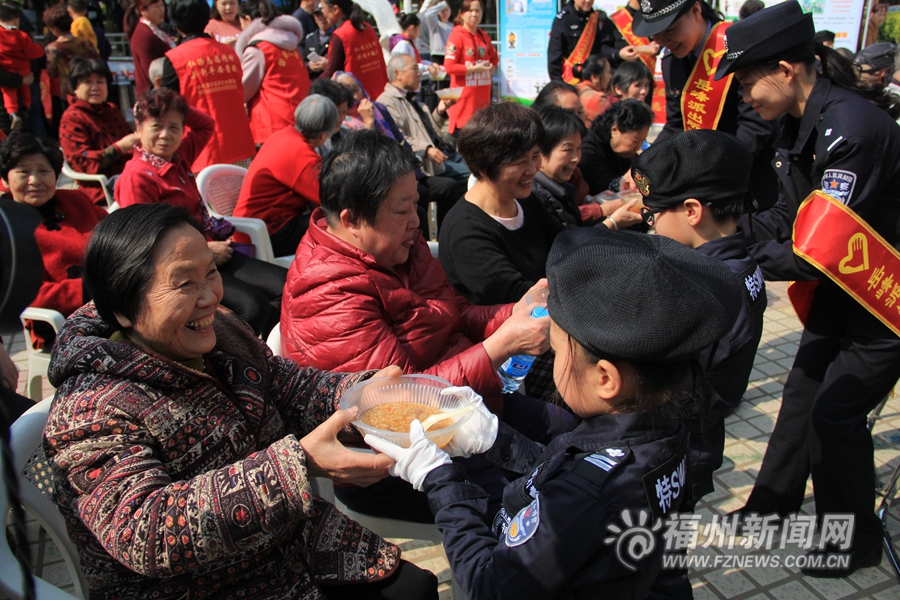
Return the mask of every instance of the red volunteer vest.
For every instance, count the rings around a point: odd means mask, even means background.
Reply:
[[[259,92],[249,102],[250,123],[253,139],[256,144],[262,144],[275,132],[295,124],[294,113],[301,101],[307,96],[310,86],[310,82],[307,70],[297,50],[286,51],[268,42],[252,43],[265,55],[265,72]]]
[[[230,164],[255,156],[255,147],[243,101],[242,70],[240,60],[232,48],[206,37],[199,37],[183,43],[166,53],[178,76],[181,94],[185,97],[189,105],[205,112],[215,120],[214,136],[192,164],[192,172],[197,173],[210,164]]]
[[[381,46],[377,36],[371,26],[366,23],[362,32],[355,29],[350,21],[347,20],[334,31],[333,35],[341,39],[345,55],[345,61],[344,70],[353,73],[362,84],[365,91],[372,100],[380,96],[388,82],[386,67]]]

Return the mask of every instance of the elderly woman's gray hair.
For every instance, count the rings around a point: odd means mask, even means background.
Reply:
[[[414,59],[408,55],[404,54],[398,54],[393,56],[392,56],[387,65],[387,74],[390,82],[394,82],[397,77],[397,73],[402,71],[407,68],[410,63],[415,61]]]
[[[308,96],[300,103],[295,111],[295,127],[308,140],[312,140],[325,133],[328,137],[335,131],[339,124],[339,115],[337,109],[332,101],[324,96],[314,94]]]

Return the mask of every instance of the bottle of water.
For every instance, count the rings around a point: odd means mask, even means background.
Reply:
[[[502,393],[511,393],[516,391],[520,388],[521,384],[531,367],[536,357],[529,355],[515,355],[506,360],[497,371],[503,383]],[[537,318],[549,315],[546,307],[542,306],[538,306],[533,309],[531,316]]]

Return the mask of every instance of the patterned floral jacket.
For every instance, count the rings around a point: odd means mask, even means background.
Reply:
[[[145,352],[131,344],[108,340],[112,332],[90,303],[73,314],[58,336],[48,377],[58,389],[44,434],[44,448],[56,471],[55,498],[68,524],[70,535],[78,548],[92,598],[324,598],[316,582],[352,583],[379,580],[391,574],[399,562],[399,549],[338,512],[334,506],[311,494],[304,452],[297,440],[332,415],[343,390],[372,373],[352,375],[316,371],[277,357],[235,315],[220,307],[215,323],[217,346],[205,356],[208,375]]]

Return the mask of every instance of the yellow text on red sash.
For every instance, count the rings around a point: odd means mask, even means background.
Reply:
[[[724,107],[728,90],[731,84],[733,74],[716,81],[714,77],[718,64],[725,52],[725,31],[730,23],[720,22],[714,25],[703,46],[699,57],[682,92],[681,99],[681,109],[683,117],[684,130],[705,129],[711,130],[716,129]]]
[[[896,334],[900,337],[900,253],[851,209],[820,190],[816,190],[801,203],[794,225],[793,238],[793,250],[827,276]]]

